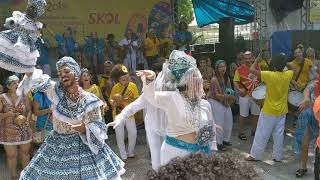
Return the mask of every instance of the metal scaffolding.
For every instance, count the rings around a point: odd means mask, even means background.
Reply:
[[[254,31],[258,32],[259,37],[254,44],[255,48],[260,50],[262,48],[268,48],[268,42],[269,38],[267,22],[267,14],[268,0],[252,0],[252,3],[255,9],[255,14],[254,27]]]
[[[180,7],[179,9],[180,0],[171,0],[172,10],[173,15],[174,29],[177,29],[177,25],[179,24],[180,20]]]
[[[314,23],[310,22],[309,16],[310,18],[310,0],[305,0],[301,9],[300,10],[301,15],[300,18],[301,16],[300,22],[300,26],[301,30],[308,30],[313,29],[313,24]]]

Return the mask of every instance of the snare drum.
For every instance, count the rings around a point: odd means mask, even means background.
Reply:
[[[266,93],[266,87],[263,83],[262,85],[260,85],[254,89],[253,93],[252,91],[252,96],[256,103],[261,107],[263,106],[264,101]]]
[[[294,109],[297,109],[302,101],[303,101],[304,97],[304,94],[302,92],[298,91],[290,91],[288,95],[288,99],[289,105],[293,106]]]

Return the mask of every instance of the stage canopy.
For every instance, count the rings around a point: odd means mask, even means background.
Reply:
[[[231,17],[235,18],[235,24],[237,25],[246,24],[252,22],[254,19],[255,12],[254,7],[247,3],[242,1],[234,0],[192,0],[195,15],[198,26],[201,27],[211,24],[216,23],[218,23],[220,18]]]

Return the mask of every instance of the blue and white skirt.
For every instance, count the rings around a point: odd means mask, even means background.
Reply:
[[[120,177],[125,171],[123,168],[124,164],[118,156],[106,145],[101,149],[99,151],[97,155],[92,152],[87,145],[83,143],[83,142],[78,134],[58,134],[57,132],[53,131],[39,149],[27,167],[22,171],[20,180],[92,180],[121,179]]]

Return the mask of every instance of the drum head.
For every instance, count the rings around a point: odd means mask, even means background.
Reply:
[[[265,99],[266,91],[266,87],[265,85],[261,85],[257,87],[252,93],[252,97],[255,99],[260,100]]]
[[[304,97],[303,93],[302,93],[298,91],[290,91],[288,95],[288,102],[292,105],[296,107],[298,107],[301,102],[303,101]]]

